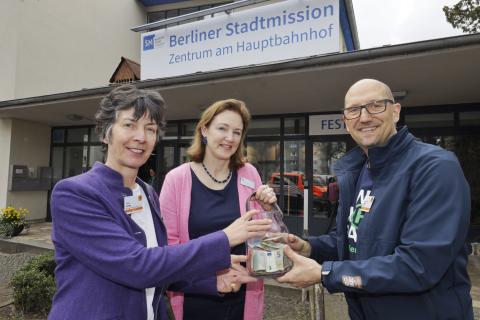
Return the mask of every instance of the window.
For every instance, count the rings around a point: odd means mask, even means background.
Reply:
[[[103,162],[104,158],[104,153],[102,149],[102,146],[90,146],[89,158],[89,162],[88,164],[89,168],[91,168],[95,162]]]
[[[67,143],[79,143],[88,142],[88,127],[83,127],[81,128],[68,128],[67,131]]]
[[[64,178],[80,174],[86,171],[97,161],[103,162],[104,155],[101,144],[93,126],[86,126],[83,127],[52,128],[51,167],[53,168],[54,184]]]
[[[86,171],[86,160],[85,162],[87,156],[84,150],[83,146],[69,146],[64,149],[66,153],[65,158],[64,177],[69,177],[80,174]]]
[[[313,186],[312,190],[313,198],[313,203],[312,212],[315,217],[332,218],[334,208],[331,206],[336,205],[328,202],[328,183],[333,177],[333,167],[336,161],[340,159],[347,151],[347,143],[340,141],[329,141],[327,142],[314,142],[312,147],[313,149]]]
[[[304,203],[304,190],[306,182],[305,169],[305,144],[304,140],[288,140],[284,142],[284,178],[290,180],[288,188],[284,189],[284,200],[283,205],[285,215],[303,215]]]
[[[480,111],[473,111],[469,112],[460,112],[459,115],[459,122],[460,126],[476,126],[480,125]]]
[[[405,116],[405,121],[406,125],[410,128],[416,128],[439,127],[454,127],[454,113],[433,113],[431,114],[411,114]]]
[[[164,137],[162,138],[167,139],[176,139],[178,135],[178,124],[176,123],[167,123],[165,130]]]
[[[303,117],[300,117],[296,118],[286,118],[284,121],[284,133],[286,136],[295,135],[304,135],[305,133],[305,118]]]
[[[52,132],[52,143],[64,143],[65,137],[65,129],[61,128],[59,129],[53,129]]]
[[[90,130],[90,142],[100,142],[98,135],[95,129],[95,128],[92,127]]]
[[[266,182],[270,177],[273,172],[278,172],[280,167],[280,143],[277,141],[252,141],[247,143],[247,157],[249,162],[256,167],[261,177],[262,181]]]
[[[280,118],[274,118],[272,119],[255,119],[251,121],[248,130],[247,134],[249,137],[256,136],[280,136]]]
[[[294,171],[298,171],[305,172],[305,144],[303,140],[297,140],[291,141],[289,140],[284,142],[284,164],[285,172]]]
[[[187,122],[181,124],[180,133],[183,139],[184,138],[193,138],[196,126],[196,122]]]
[[[63,178],[63,160],[64,148],[62,147],[53,147],[52,149],[51,162],[51,166],[53,170],[53,183],[55,183]]]

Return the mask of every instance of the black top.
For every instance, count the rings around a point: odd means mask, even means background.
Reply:
[[[368,197],[373,197],[373,181],[371,171],[367,166],[366,162],[361,171],[356,184],[356,196],[353,200],[347,224],[348,236],[348,252],[350,260],[357,260],[358,254],[362,247],[357,245],[357,233],[362,226],[362,222],[368,214],[368,209],[362,208],[363,201]]]
[[[237,184],[237,172],[234,171],[230,180],[223,190],[213,190],[205,186],[192,171],[192,182],[191,201],[188,227],[190,239],[194,239],[209,233],[223,229],[229,225],[235,220],[240,217],[240,211]],[[243,319],[243,313],[245,297],[245,284],[241,288],[237,293],[230,293],[220,297],[216,297],[198,294],[185,294],[184,309],[184,320],[201,319]],[[234,247],[231,251],[232,254],[242,255],[246,254],[246,250],[245,243]]]

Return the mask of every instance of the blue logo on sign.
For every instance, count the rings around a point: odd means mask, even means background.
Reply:
[[[149,50],[154,49],[154,39],[155,35],[153,34],[149,35],[148,35],[143,38],[143,50],[145,51]]]

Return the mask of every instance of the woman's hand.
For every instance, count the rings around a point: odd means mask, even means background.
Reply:
[[[242,284],[246,283],[255,282],[257,281],[257,279],[248,275],[248,271],[240,263],[246,261],[246,256],[231,255],[231,268],[222,271],[217,273],[217,290],[221,293],[225,293],[236,292],[240,290]]]
[[[237,219],[231,224],[223,230],[227,236],[229,241],[230,247],[233,247],[251,238],[262,238],[265,234],[271,227],[272,220],[266,219],[250,220],[252,216],[258,213],[258,210],[251,210],[244,215]]]
[[[272,188],[271,188],[267,185],[262,185],[260,186],[259,186],[255,193],[255,197],[259,202],[264,210],[271,210],[272,206],[272,204],[276,202],[277,200],[276,196]]]

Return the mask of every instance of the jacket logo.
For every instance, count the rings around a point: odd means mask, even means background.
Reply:
[[[366,192],[362,189],[359,193],[356,202],[357,203],[355,207],[350,207],[350,214],[348,219],[349,223],[348,232],[348,237],[352,239],[356,244],[357,240],[357,230],[359,226],[365,215],[365,213],[362,209],[362,203],[365,203],[365,200],[370,198],[371,189]]]
[[[360,289],[362,288],[362,281],[360,276],[351,276],[343,275],[342,278],[342,282],[344,286]]]

